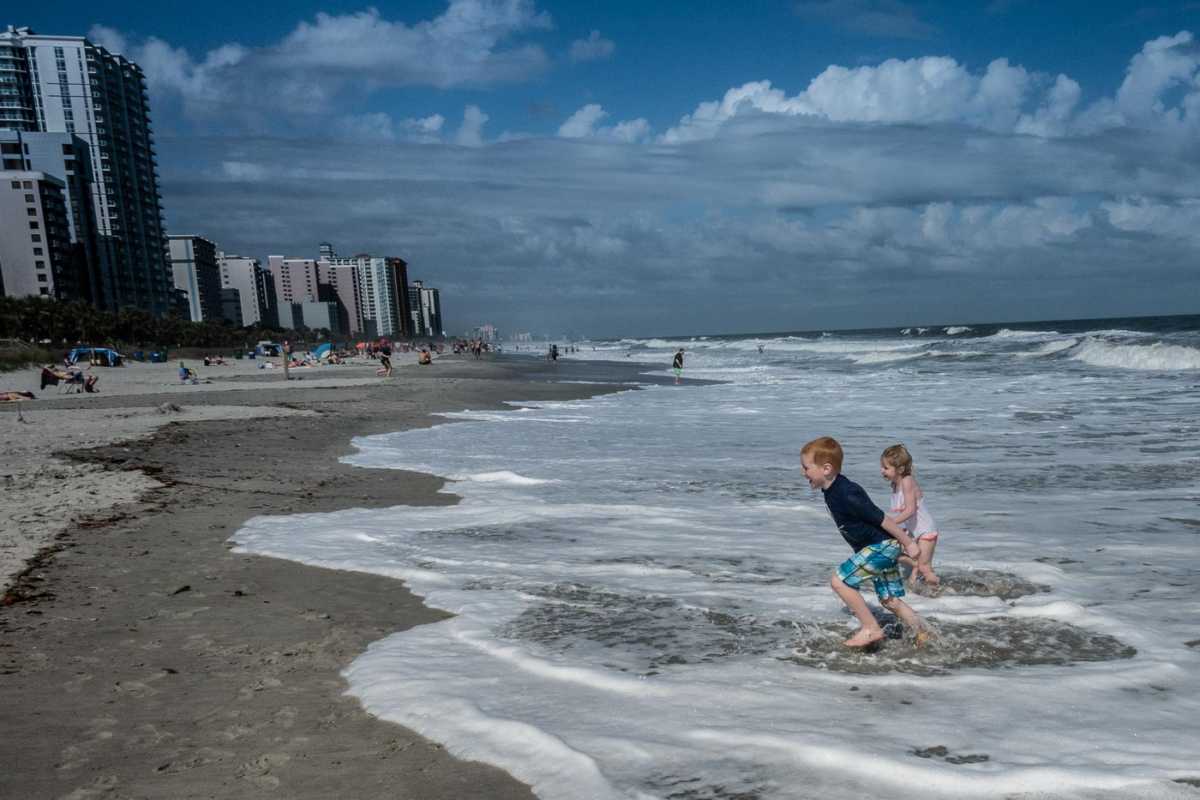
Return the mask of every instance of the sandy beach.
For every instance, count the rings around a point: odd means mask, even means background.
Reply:
[[[636,377],[636,367],[502,358],[482,361],[445,358],[429,369],[404,364],[391,379],[375,378],[373,363],[293,372],[293,381],[247,362],[201,370],[200,385],[179,385],[173,364],[99,370],[101,395],[57,396],[52,387],[22,406],[23,422],[6,406],[0,426],[6,459],[1,469],[0,546],[6,593],[0,611],[0,704],[5,710],[5,747],[0,750],[0,797],[236,798],[252,796],[390,798],[531,797],[528,788],[493,767],[456,760],[435,743],[364,713],[338,673],[371,642],[393,632],[444,618],[395,580],[231,553],[228,538],[251,516],[340,510],[456,502],[439,478],[415,473],[355,468],[338,463],[353,437],[433,424],[438,411],[503,407],[505,401],[567,399],[617,390]],[[4,373],[4,389],[28,389],[37,372]]]

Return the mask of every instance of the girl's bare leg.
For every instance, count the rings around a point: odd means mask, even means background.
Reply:
[[[920,573],[928,585],[938,585],[941,581],[932,568],[932,560],[937,544],[937,538],[923,538],[918,540],[918,544],[920,551],[919,559],[915,571]]]

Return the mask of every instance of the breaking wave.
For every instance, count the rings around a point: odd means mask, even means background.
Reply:
[[[1178,370],[1200,370],[1200,349],[1159,342],[1147,345],[1131,345],[1115,344],[1089,337],[1080,344],[1070,357],[1093,366],[1122,369],[1171,371]]]

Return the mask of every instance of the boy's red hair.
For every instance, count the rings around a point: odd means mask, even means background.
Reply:
[[[823,436],[812,440],[805,444],[801,451],[801,457],[807,456],[818,466],[828,463],[832,466],[835,472],[841,472],[844,455],[841,445],[833,437]]]

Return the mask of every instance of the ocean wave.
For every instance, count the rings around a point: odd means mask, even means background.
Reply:
[[[1070,358],[1095,366],[1110,368],[1162,371],[1187,370],[1200,370],[1200,349],[1158,342],[1147,345],[1116,344],[1089,337],[1076,348]]]
[[[1059,335],[1058,331],[1022,330],[1017,330],[1004,328],[992,335],[984,338],[991,339],[1016,339],[1039,338]]]
[[[1035,350],[1019,352],[1012,354],[1017,357],[1022,358],[1031,358],[1042,357],[1065,351],[1073,348],[1080,340],[1073,338],[1068,339],[1052,341],[1044,343]]]
[[[551,480],[531,478],[506,470],[468,474],[459,479],[480,483],[489,483],[516,486],[528,486],[543,485],[556,482]]]
[[[975,358],[988,357],[989,353],[973,351],[950,351],[922,350],[913,352],[878,351],[851,358],[855,363],[860,365],[886,363],[917,359],[922,357],[939,359],[962,358]]]
[[[943,330],[946,335],[954,336],[963,334],[972,331],[973,328],[966,326],[949,326],[943,329]]]
[[[858,356],[850,356],[854,363],[862,365],[890,363],[915,359],[931,355],[929,351],[908,352],[886,351],[874,351]]]

